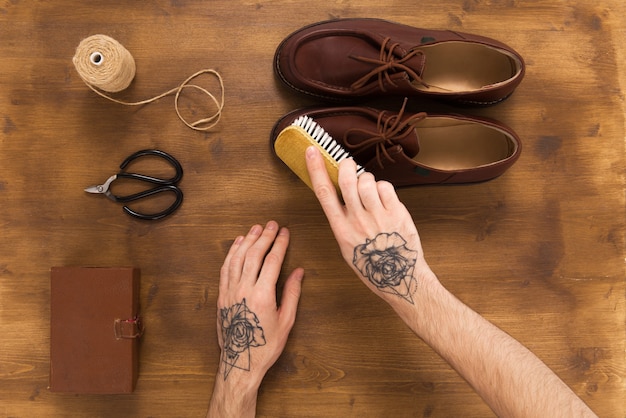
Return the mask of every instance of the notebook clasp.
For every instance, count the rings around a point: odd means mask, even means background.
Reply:
[[[124,320],[120,319],[114,319],[114,335],[117,340],[124,339],[129,339],[140,338],[144,331],[143,323],[138,315],[133,318]]]

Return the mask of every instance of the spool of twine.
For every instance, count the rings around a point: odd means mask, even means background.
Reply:
[[[73,58],[74,65],[80,77],[90,89],[99,95],[116,103],[128,106],[135,106],[150,103],[169,95],[175,94],[175,109],[178,117],[186,125],[194,130],[205,131],[211,129],[219,122],[224,104],[224,88],[223,81],[219,73],[212,69],[203,69],[190,76],[178,86],[151,98],[135,102],[127,102],[116,99],[104,93],[117,93],[127,88],[134,79],[136,71],[135,60],[129,51],[117,41],[109,36],[99,34],[83,39],[79,44]],[[182,91],[187,88],[192,88],[209,97],[217,109],[214,114],[193,122],[188,122],[182,115],[179,109],[179,101]],[[220,88],[220,99],[204,88],[189,82],[202,74],[208,74],[213,76],[218,80]]]
[[[75,67],[83,81],[87,84],[95,87],[106,92],[114,93],[119,92],[127,88],[134,78],[136,69],[134,58],[127,49],[116,40],[105,35],[93,35],[81,41],[76,50],[73,60]]]

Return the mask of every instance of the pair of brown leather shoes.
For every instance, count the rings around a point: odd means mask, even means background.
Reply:
[[[296,91],[328,101],[346,101],[387,96],[424,97],[462,105],[493,105],[507,98],[520,83],[524,75],[524,62],[521,56],[507,45],[492,39],[458,32],[425,30],[378,19],[339,19],[313,24],[292,33],[277,48],[274,61],[275,72],[284,83]],[[271,134],[272,144],[281,131],[302,115],[308,115],[340,144],[351,153],[355,160],[379,180],[387,180],[397,186],[429,184],[479,182],[499,176],[518,159],[521,149],[520,139],[510,128],[496,121],[476,117],[404,112],[405,105],[397,112],[357,106],[320,107],[297,110],[286,115],[278,121]]]

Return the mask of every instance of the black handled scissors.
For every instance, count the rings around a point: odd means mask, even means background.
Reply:
[[[152,149],[147,149],[136,152],[125,159],[120,165],[121,171],[107,179],[105,183],[101,185],[96,185],[85,188],[85,192],[103,194],[110,199],[116,202],[127,203],[148,197],[159,193],[166,192],[174,193],[176,199],[169,207],[160,212],[149,214],[138,212],[124,205],[123,210],[128,214],[139,219],[150,220],[156,220],[161,219],[173,213],[181,204],[183,200],[183,194],[180,188],[176,185],[181,179],[183,175],[183,170],[181,165],[175,158],[163,151]],[[132,161],[145,156],[155,156],[163,158],[175,168],[175,175],[170,179],[162,179],[146,175],[126,172],[124,170]],[[132,179],[157,185],[156,187],[137,193],[125,196],[113,195],[109,189],[112,183],[119,178],[125,178]]]

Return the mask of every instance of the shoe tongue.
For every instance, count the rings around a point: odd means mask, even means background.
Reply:
[[[393,135],[391,139],[394,144],[402,147],[404,153],[410,158],[411,158],[417,155],[420,149],[419,138],[414,124],[421,119],[416,119],[416,122],[411,122],[410,119],[413,119],[413,116],[405,114],[401,110],[401,114],[393,114],[388,116],[389,120],[383,116],[383,120],[386,125],[391,127],[398,123],[407,125],[402,128],[397,134]],[[396,118],[401,117],[399,122]],[[404,104],[402,108],[404,109]]]
[[[413,127],[409,127],[411,133],[403,138],[396,139],[395,138],[393,142],[401,146],[405,154],[410,158],[411,158],[417,155],[419,151],[419,139],[415,130]]]
[[[361,62],[360,57],[375,61],[380,60],[380,52],[368,49],[366,50],[354,49],[348,55],[352,60],[349,65],[344,66],[341,71],[342,75],[345,71],[347,79],[354,81],[373,70],[377,66],[369,62]],[[425,69],[425,58],[424,54],[416,54],[401,64],[409,68],[421,78]],[[392,68],[388,71],[390,77],[395,83],[407,77],[413,81],[411,76],[406,71],[399,68]],[[412,52],[411,50],[401,50],[397,48],[394,51],[394,60],[399,61]],[[368,82],[376,79],[375,73]]]
[[[402,65],[409,68],[421,78],[422,78],[426,65],[425,58],[424,54],[416,54],[411,57],[407,60],[402,62]],[[399,68],[395,68],[390,70],[390,74],[393,79],[401,75],[404,77],[408,77],[412,83],[414,77],[406,71]],[[408,53],[401,56],[396,55],[396,61],[402,60],[404,56],[408,55],[411,51],[406,52]]]
[[[406,66],[412,69],[421,77],[423,77],[423,73],[426,65],[425,55],[423,54],[417,54],[412,57],[404,63]]]

